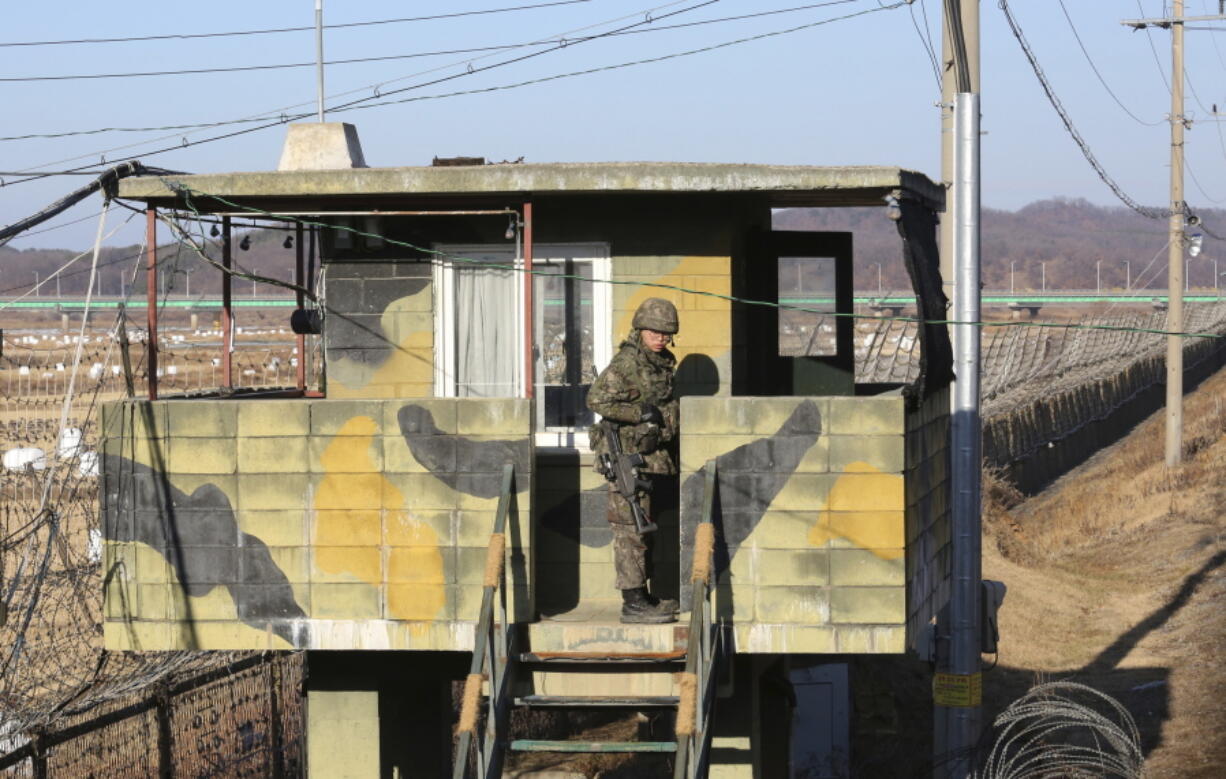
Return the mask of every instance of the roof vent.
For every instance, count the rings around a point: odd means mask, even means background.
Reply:
[[[484,157],[466,157],[462,156],[454,157],[441,157],[435,156],[432,161],[432,167],[473,166],[479,166],[487,164]]]
[[[278,167],[278,171],[303,171],[349,169],[367,167],[355,127],[348,123],[302,123],[288,125],[288,131]]]

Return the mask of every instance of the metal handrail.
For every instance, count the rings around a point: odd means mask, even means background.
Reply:
[[[710,726],[714,708],[714,674],[722,645],[722,631],[713,618],[714,534],[713,518],[717,483],[716,462],[712,460],[707,462],[701,519],[696,529],[693,548],[694,556],[691,571],[691,611],[685,670],[682,676],[680,701],[677,716],[677,756],[674,768],[674,779],[695,779],[706,775],[710,735]]]
[[[474,636],[473,656],[465,686],[458,730],[459,736],[453,768],[453,779],[466,779],[474,743],[476,744],[477,775],[481,777],[500,777],[505,745],[511,685],[514,632],[508,625],[505,549],[505,531],[508,515],[518,510],[513,463],[503,467],[502,482],[493,530],[487,550],[482,601]],[[487,682],[489,691],[485,727],[480,729],[477,724],[482,688]]]

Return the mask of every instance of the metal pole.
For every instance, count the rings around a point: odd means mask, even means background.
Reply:
[[[1045,262],[1041,262],[1041,290],[1046,293],[1045,268]]]
[[[1184,262],[1184,288],[1185,292],[1190,290],[1190,259],[1186,259]]]
[[[1096,262],[1096,292],[1101,295],[1101,259]]]
[[[882,273],[881,262],[876,263],[877,267],[878,283],[878,296],[879,298],[883,295],[882,284]]]
[[[223,266],[222,291],[222,313],[221,317],[222,353],[221,363],[222,371],[222,388],[227,390],[232,389],[232,363],[231,359],[233,326],[232,297],[232,276],[230,272],[232,261],[231,221],[229,216],[222,216],[222,262]]]
[[[954,407],[951,423],[952,453],[952,584],[949,608],[949,690],[966,691],[944,702],[949,711],[947,751],[950,757],[949,777],[971,777],[977,764],[974,750],[980,734],[982,713],[980,688],[981,511],[980,329],[971,323],[979,322],[981,309],[980,275],[979,168],[979,94],[961,93],[956,98],[955,121],[958,149],[954,195],[958,202],[955,304],[956,331]]]
[[[944,0],[942,21],[942,96],[941,100],[942,186],[953,195],[940,222],[940,268],[944,292],[948,300],[955,301],[959,298],[959,288],[969,281],[954,271],[960,254],[956,235],[963,220],[962,212],[971,209],[971,218],[978,222],[978,191],[976,187],[974,205],[964,200],[967,190],[955,186],[956,160],[961,157],[961,136],[956,134],[956,110],[959,94],[964,91],[977,94],[980,88],[979,0]],[[947,762],[948,755],[958,750],[962,742],[955,723],[956,711],[936,700],[937,705],[934,711],[934,768],[937,775],[959,776],[968,774],[964,766]],[[946,605],[938,615],[937,633],[941,638],[951,634],[951,605]],[[935,682],[942,674],[950,676],[949,656],[938,650]],[[962,34],[961,47],[965,53],[965,72],[955,53],[955,34],[960,24]],[[958,373],[951,396],[951,414],[957,411],[957,395],[962,378]],[[960,328],[954,327],[951,331],[955,355],[959,347]],[[978,175],[978,136],[972,143],[976,160],[974,175]],[[977,275],[973,286],[966,289],[966,294],[979,295]],[[976,99],[975,123],[978,127],[978,104]]]
[[[534,352],[533,282],[534,231],[533,220],[533,204],[529,201],[523,204],[523,243],[524,265],[524,309],[525,366],[523,379],[524,397],[530,399],[534,397],[534,371],[535,367]]]
[[[1010,291],[1011,295],[1015,294],[1015,282],[1014,284],[1015,276],[1015,261],[1011,261],[1010,266]]]
[[[1184,0],[1173,0],[1171,96],[1171,134],[1170,193],[1171,213],[1169,224],[1170,237],[1168,255],[1168,299],[1167,332],[1180,332],[1183,326],[1183,281],[1180,277],[1184,270],[1182,261],[1184,247],[1183,234],[1184,219],[1183,180],[1184,109],[1183,26]],[[1177,335],[1168,335],[1167,340],[1166,373],[1166,411],[1165,462],[1168,467],[1176,465],[1182,460],[1182,416],[1183,368],[1182,339]]]
[[[941,175],[943,187],[948,191],[952,191],[954,174],[954,101],[957,91],[955,59],[950,36],[950,19],[943,17],[942,49],[941,140],[942,160]],[[979,0],[961,0],[959,14],[966,46],[971,92],[979,93],[980,86]],[[954,260],[953,239],[955,216],[953,209],[956,204],[949,203],[939,226],[940,271],[947,299],[952,301],[954,297]]]
[[[302,222],[297,222],[295,226],[295,260],[294,283],[300,288],[295,292],[296,298],[296,306],[300,311],[305,307],[305,298],[303,290],[305,286],[305,275],[303,238],[304,228]],[[296,337],[297,356],[296,377],[296,386],[301,391],[305,391],[306,387],[305,335],[300,333]]]
[[[157,365],[158,361],[157,338],[157,273],[156,208],[151,207],[146,209],[146,233],[147,283],[146,287],[147,297],[147,336],[145,345],[146,355],[148,398],[157,401]]]
[[[1124,263],[1126,267],[1126,291],[1130,290],[1131,288],[1130,261],[1125,260]]]
[[[317,63],[317,92],[318,120],[321,124],[324,120],[324,98],[325,100],[323,53],[323,0],[315,0],[316,53]]]

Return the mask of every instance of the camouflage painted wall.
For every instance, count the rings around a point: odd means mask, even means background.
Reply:
[[[324,329],[327,393],[331,399],[429,397],[433,394],[434,329],[431,266],[427,260],[386,260],[373,261],[332,261],[324,266],[326,308]]]
[[[872,397],[687,398],[682,401],[681,570],[687,573],[691,564],[693,532],[701,511],[706,462],[715,459],[718,473],[717,532],[718,612],[734,626],[737,652],[794,653],[867,653],[900,652],[904,649],[906,613],[905,564],[906,491],[904,398],[893,395]]]
[[[516,464],[519,511],[508,526],[508,565],[516,619],[529,620],[533,612],[530,584],[532,455],[530,404],[524,400],[427,399],[394,401],[250,400],[115,402],[103,407],[103,514],[106,646],[113,649],[470,649],[503,463]]]

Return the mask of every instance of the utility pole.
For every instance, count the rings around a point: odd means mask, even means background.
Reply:
[[[961,323],[951,327],[955,379],[951,395],[950,446],[950,598],[937,616],[934,684],[934,776],[966,779],[974,774],[978,760],[977,747],[982,729],[981,616],[982,583],[981,546],[981,508],[980,329],[972,323],[980,321],[980,183],[979,0],[944,0],[942,79],[942,180],[951,201],[941,222],[940,243],[942,283],[953,305],[951,320]]]
[[[1184,22],[1221,21],[1226,18],[1221,1],[1218,15],[1184,17],[1184,0],[1173,0],[1169,18],[1124,20],[1122,24],[1138,29],[1154,26],[1170,29],[1172,34],[1172,56],[1170,130],[1170,209],[1169,226],[1167,331],[1180,334],[1184,326],[1183,297],[1186,269],[1182,260],[1186,242],[1184,234],[1185,224],[1199,223],[1195,218],[1185,220],[1186,206],[1184,199],[1184,132],[1188,123],[1184,113]],[[1179,464],[1182,458],[1183,340],[1180,335],[1168,335],[1166,367],[1166,410],[1165,463],[1169,467]]]
[[[1172,0],[1172,54],[1170,123],[1171,129],[1170,237],[1168,254],[1169,264],[1167,330],[1172,333],[1179,333],[1183,328],[1182,261],[1184,245],[1183,234],[1185,205],[1183,192],[1184,160],[1184,103],[1183,0]],[[1167,358],[1165,462],[1168,467],[1178,465],[1182,458],[1183,345],[1180,335],[1167,335]]]
[[[1125,290],[1128,292],[1131,288],[1130,261],[1125,260],[1124,262],[1126,269],[1126,286]]]
[[[1096,260],[1096,290],[1097,294],[1101,294],[1101,260]]]

